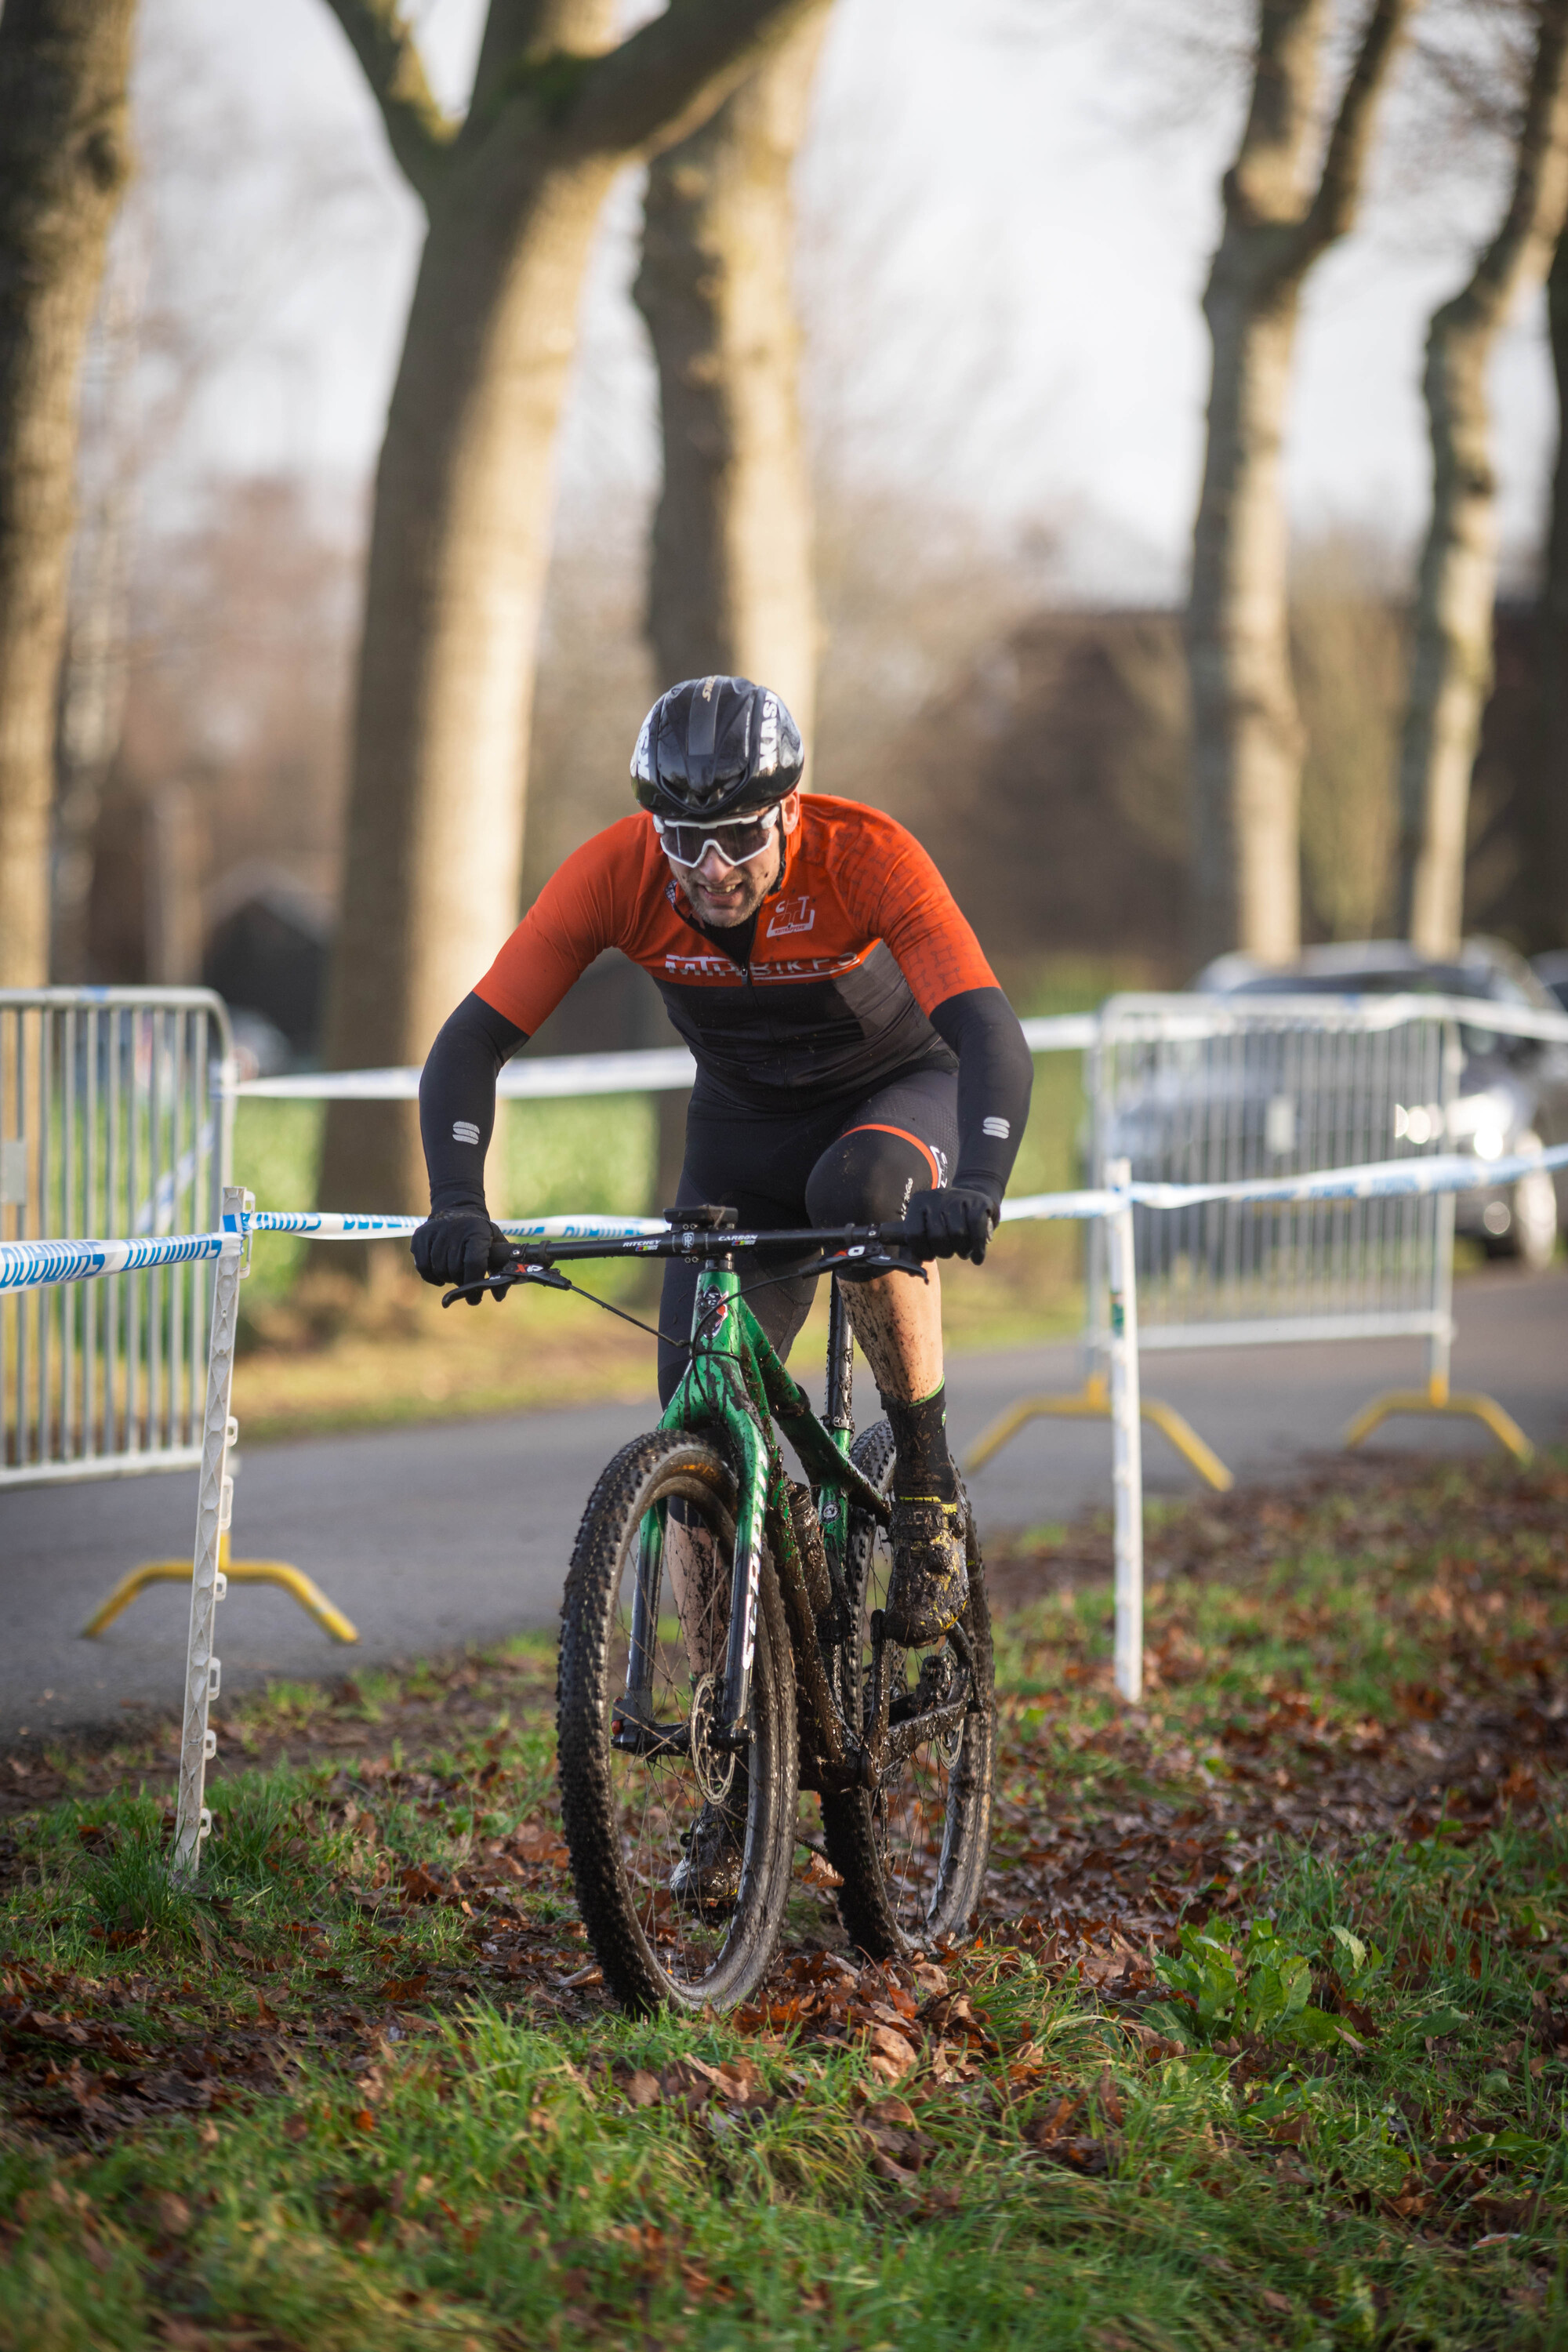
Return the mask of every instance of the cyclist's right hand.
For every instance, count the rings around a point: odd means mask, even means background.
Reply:
[[[473,1285],[503,1269],[516,1255],[515,1245],[482,1208],[455,1208],[435,1213],[412,1235],[410,1247],[416,1269],[425,1282],[439,1286]],[[476,1290],[467,1302],[479,1305],[484,1294]],[[490,1294],[500,1302],[507,1293],[500,1288]]]

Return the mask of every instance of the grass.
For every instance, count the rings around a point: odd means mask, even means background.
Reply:
[[[900,2347],[1046,2345],[1132,2352],[1263,2347],[1550,2347],[1568,2343],[1563,2101],[1568,2069],[1568,1843],[1562,1819],[1568,1463],[1527,1474],[1495,1465],[1392,1473],[1165,1511],[1151,1531],[1150,1693],[1135,1711],[1111,1696],[1102,1528],[1044,1529],[997,1557],[1002,1738],[993,1872],[976,1939],[910,1967],[860,1967],[803,1853],[783,1955],[756,2005],[731,2020],[626,2021],[608,2010],[574,1915],[552,1810],[552,1654],[539,1641],[322,1689],[282,1686],[221,1717],[211,1843],[196,1890],[165,1875],[174,1736],[15,1759],[0,1848],[0,2345],[52,2352],[85,2347],[624,2345]]]

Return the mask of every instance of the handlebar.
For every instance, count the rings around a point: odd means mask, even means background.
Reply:
[[[504,1289],[519,1280],[541,1279],[558,1263],[626,1257],[662,1259],[679,1258],[697,1265],[714,1265],[736,1253],[762,1249],[813,1253],[814,1262],[794,1270],[803,1276],[844,1270],[868,1274],[902,1272],[925,1281],[924,1262],[938,1254],[900,1220],[863,1225],[742,1232],[728,1226],[676,1223],[666,1234],[516,1243],[511,1268],[504,1267],[478,1283],[458,1286],[444,1294],[442,1306],[490,1290]]]
[[[516,1243],[514,1255],[519,1263],[536,1264],[626,1256],[689,1259],[700,1263],[713,1263],[734,1252],[759,1249],[800,1250],[851,1256],[881,1255],[902,1246],[913,1259],[921,1255],[916,1236],[901,1220],[838,1228],[815,1227],[761,1231],[678,1226],[662,1234]]]

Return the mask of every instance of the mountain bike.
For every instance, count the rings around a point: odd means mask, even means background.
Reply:
[[[926,1278],[901,1224],[760,1234],[735,1231],[732,1209],[704,1206],[670,1212],[664,1234],[522,1244],[513,1265],[443,1301],[514,1284],[577,1288],[559,1269],[572,1259],[682,1256],[699,1265],[688,1367],[658,1429],[623,1446],[593,1489],[571,1559],[563,1608],[558,1689],[558,1764],[563,1822],[579,1908],[607,1986],[626,2009],[731,2007],[754,1989],[773,1958],[795,1874],[799,1787],[819,1794],[824,1856],[842,1881],[838,1907],[849,1939],[873,1958],[894,1958],[963,1936],[977,1902],[988,1852],[994,1735],[993,1650],[982,1559],[965,1497],[969,1600],[961,1621],[931,1649],[907,1655],[884,1631],[893,1443],[885,1421],[854,1434],[851,1334],[840,1277],[846,1271]],[[825,1416],[817,1418],[746,1302],[775,1273],[743,1286],[736,1264],[757,1251],[818,1254],[789,1273],[832,1276]],[[798,1456],[805,1480],[787,1476],[778,1433]]]

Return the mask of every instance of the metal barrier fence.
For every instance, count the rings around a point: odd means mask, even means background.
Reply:
[[[1115,996],[1097,1016],[1086,1069],[1093,1166],[1131,1162],[1142,1350],[1404,1337],[1426,1341],[1426,1383],[1375,1395],[1347,1427],[1346,1444],[1357,1444],[1392,1413],[1456,1413],[1478,1418],[1521,1460],[1529,1443],[1493,1398],[1450,1391],[1454,1192],[1499,1181],[1496,1164],[1469,1160],[1468,1184],[1361,1198],[1303,1195],[1287,1211],[1260,1216],[1258,1188],[1355,1163],[1429,1160],[1460,1130],[1461,1029],[1483,1028],[1532,1040],[1568,1042],[1568,1018],[1520,1005],[1419,996],[1214,998],[1184,994]],[[1106,1368],[1113,1328],[1105,1240],[1091,1225],[1087,1248],[1083,1386],[1074,1391],[1021,1397],[976,1440],[965,1466],[977,1469],[1035,1417],[1103,1417],[1109,1409]],[[1212,1486],[1232,1484],[1226,1466],[1168,1402],[1145,1395],[1141,1408]]]
[[[229,1024],[223,1001],[207,990],[55,989],[0,991],[0,1241],[52,1245],[76,1235],[142,1242],[216,1225],[229,1171],[232,1120]],[[0,1297],[0,1488],[193,1466],[200,1460],[202,1402],[207,1356],[208,1284],[192,1262],[131,1257],[124,1280],[103,1291],[55,1286]]]
[[[1127,1159],[1137,1184],[1210,1186],[1289,1178],[1347,1166],[1433,1155],[1445,1147],[1461,1061],[1456,1027],[1443,1016],[1315,997],[1267,997],[1228,1003],[1172,996],[1119,996],[1106,1003],[1089,1067],[1096,1162]],[[1134,1222],[1144,1350],[1322,1339],[1424,1337],[1430,1374],[1446,1375],[1451,1332],[1452,1194],[1331,1202],[1310,1199],[1288,1212],[1259,1218],[1248,1201],[1212,1197],[1180,1210],[1138,1210]],[[1085,1345],[1098,1358],[1109,1339],[1102,1254],[1091,1249]]]

